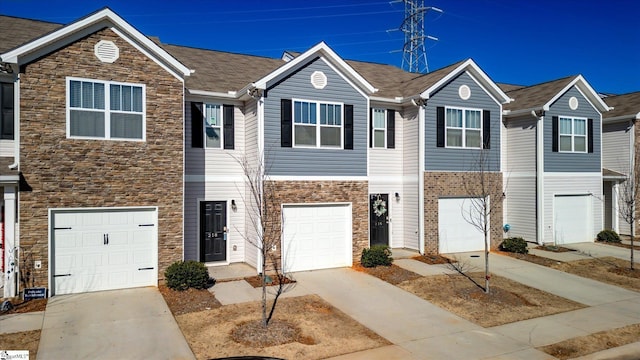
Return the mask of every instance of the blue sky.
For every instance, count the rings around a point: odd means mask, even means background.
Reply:
[[[633,0],[555,0],[520,1],[512,0],[426,0],[425,5],[442,9],[443,13],[430,12],[426,14],[425,33],[440,40],[426,42],[429,68],[434,70],[466,58],[473,58],[494,81],[527,85],[543,82],[574,74],[582,74],[597,91],[605,93],[626,93],[640,90],[640,28],[638,21],[640,2]],[[283,50],[303,51],[323,40],[343,58],[391,64],[401,67],[404,37],[401,32],[388,30],[398,29],[404,17],[404,4],[397,2],[366,0],[308,0],[304,1],[216,0],[157,1],[133,0],[119,1],[0,0],[0,14],[67,23],[105,6],[109,7],[146,35],[157,36],[165,43],[280,58]]]

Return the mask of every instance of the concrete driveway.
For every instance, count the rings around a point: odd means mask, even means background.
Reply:
[[[141,288],[70,295],[56,296],[50,299],[46,308],[38,351],[38,359],[195,359],[193,354],[178,326],[157,288]]]

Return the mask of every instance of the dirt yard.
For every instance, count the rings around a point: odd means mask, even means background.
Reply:
[[[573,274],[636,291],[640,291],[640,264],[636,264],[636,269],[632,271],[629,266],[629,261],[624,260],[611,257],[599,258],[580,260],[563,263],[558,263],[551,265],[552,268]]]
[[[616,347],[635,342],[640,341],[640,324],[635,324],[624,327],[596,333],[589,335],[570,339],[557,343],[537,348],[540,350],[559,359],[569,359]]]
[[[17,332],[19,333],[1,334],[0,337],[0,350],[29,350],[29,359],[36,359],[39,343],[41,330],[32,330],[34,331]]]
[[[178,315],[176,319],[191,348],[198,359],[205,359],[229,356],[239,356],[254,355],[271,356],[288,359],[320,359],[388,345],[388,341],[358,323],[345,314],[336,309],[316,295],[280,299],[274,319],[293,325],[298,331],[296,341],[269,347],[253,347],[234,341],[234,330],[248,322],[260,319],[260,306],[258,302],[229,305],[214,309]]]

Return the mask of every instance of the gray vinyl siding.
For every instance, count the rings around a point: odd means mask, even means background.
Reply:
[[[631,139],[633,128],[629,121],[624,121],[615,123],[603,124],[602,141],[602,161],[603,167],[612,170],[626,174],[628,174],[631,163]]]
[[[544,168],[545,172],[601,172],[601,115],[585,97],[574,86],[564,94],[554,103],[550,106],[550,110],[545,113],[544,122],[544,158]],[[566,116],[593,119],[593,153],[578,153],[556,152],[552,151],[552,116]],[[572,111],[569,106],[569,99],[574,96],[578,99],[578,108]]]
[[[465,72],[454,79],[429,98],[425,112],[425,171],[472,171],[477,168],[476,163],[479,159],[480,149],[472,149],[437,147],[437,131],[436,112],[437,107],[472,108],[491,111],[491,141],[488,159],[489,163],[488,171],[500,171],[500,150],[501,106]],[[458,94],[459,87],[465,84],[471,89],[471,97],[467,100],[462,100]]]
[[[267,89],[265,100],[264,118],[265,123],[264,130],[266,167],[270,175],[289,176],[367,176],[367,158],[368,104],[367,99],[322,60],[320,58],[314,60],[304,67],[289,77]],[[346,105],[354,105],[354,150],[335,149],[286,148],[281,147],[280,110],[280,99],[294,99],[292,98],[315,101],[341,102]],[[315,89],[310,82],[310,76],[315,71],[322,71],[327,77],[327,86],[323,89]]]

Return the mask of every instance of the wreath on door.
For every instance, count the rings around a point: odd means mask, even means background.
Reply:
[[[382,199],[380,195],[377,195],[377,197],[373,204],[373,209],[374,213],[377,217],[381,217],[382,215],[386,214],[387,210],[386,206],[386,202]]]

